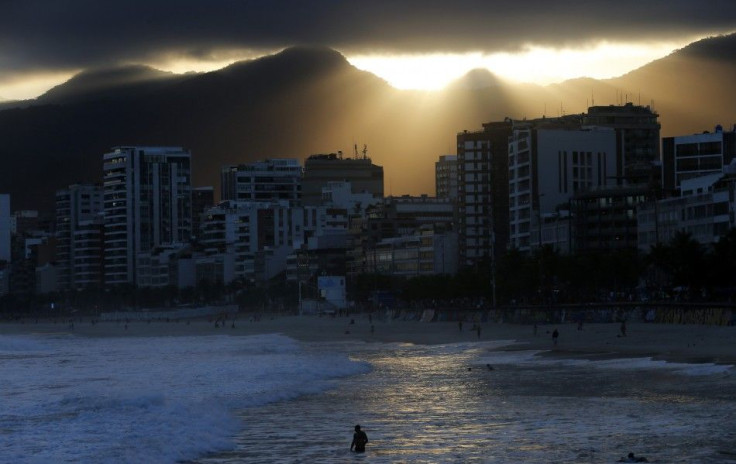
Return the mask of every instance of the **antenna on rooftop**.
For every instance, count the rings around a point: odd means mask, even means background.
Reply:
[[[354,150],[353,157],[354,159],[358,159],[358,152],[357,143],[355,143],[354,146]]]
[[[364,144],[364,146],[362,152],[363,158],[364,160],[367,159],[367,144]]]

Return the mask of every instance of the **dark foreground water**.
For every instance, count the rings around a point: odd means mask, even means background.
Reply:
[[[352,359],[371,363],[371,372],[339,380],[332,390],[240,411],[245,428],[236,437],[234,450],[202,457],[195,463],[330,463],[353,462],[388,463],[611,463],[631,452],[660,463],[736,463],[736,369],[729,366],[670,364],[643,359],[589,361],[553,359],[522,351],[495,352],[493,344],[461,344],[434,346],[363,344],[323,344],[307,346],[306,350],[349,353]],[[358,455],[348,452],[354,424],[360,423],[370,439],[366,454]]]

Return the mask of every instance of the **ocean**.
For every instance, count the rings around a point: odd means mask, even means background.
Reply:
[[[522,350],[495,350],[512,342],[488,342],[430,345],[341,342],[302,343],[281,335],[89,338],[58,334],[52,335],[0,336],[0,463],[177,463],[200,464],[249,463],[599,463],[614,462],[631,452],[661,463],[736,463],[736,367],[708,364],[674,364],[645,358],[596,360],[562,359]],[[370,438],[365,455],[349,452],[354,424],[360,424]]]

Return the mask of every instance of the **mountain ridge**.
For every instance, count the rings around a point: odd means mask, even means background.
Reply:
[[[470,72],[440,92],[398,91],[376,75],[356,69],[337,51],[324,47],[294,47],[266,57],[234,63],[221,70],[196,74],[177,75],[145,67],[126,67],[117,75],[114,69],[87,71],[23,106],[0,110],[0,138],[5,142],[0,151],[0,192],[12,194],[14,209],[31,208],[52,209],[54,191],[79,181],[101,180],[101,155],[116,145],[177,145],[193,150],[193,184],[217,186],[221,165],[250,162],[268,157],[306,158],[310,154],[336,151],[367,142],[373,162],[384,166],[387,190],[415,194],[433,192],[434,163],[440,154],[454,151],[456,132],[481,129],[481,123],[511,117],[517,119],[584,112],[587,106],[622,103],[626,95],[654,105],[661,115],[662,136],[706,130],[719,123],[729,128],[736,103],[730,91],[730,76],[736,75],[736,59],[708,58],[709,51],[736,48],[736,34],[715,39],[718,44],[698,43],[696,53],[688,47],[617,78],[602,80],[582,78],[548,86],[508,83],[489,73]],[[692,90],[686,94],[676,89],[686,87]]]

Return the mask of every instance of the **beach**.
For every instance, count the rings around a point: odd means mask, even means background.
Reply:
[[[0,375],[4,380],[0,404],[0,446],[6,451],[0,462],[173,463],[207,464],[320,462],[340,463],[362,458],[373,463],[611,463],[630,452],[649,457],[650,462],[714,463],[735,462],[736,399],[731,395],[736,387],[735,327],[628,323],[625,337],[617,324],[563,324],[533,325],[480,323],[480,332],[469,322],[424,322],[355,314],[347,317],[270,315],[265,313],[218,320],[93,321],[82,319],[61,321],[35,320],[0,324]],[[348,452],[354,424],[360,423],[370,438],[365,457]],[[559,341],[554,347],[551,333],[557,328]]]
[[[621,335],[619,323],[587,323],[579,331],[576,323],[547,324],[539,325],[535,331],[533,325],[480,322],[480,337],[473,327],[475,323],[464,322],[461,330],[457,321],[435,322],[381,318],[375,315],[357,314],[350,316],[315,316],[273,315],[265,313],[257,316],[242,314],[217,324],[213,320],[197,319],[193,320],[111,321],[93,323],[87,318],[75,320],[72,327],[67,320],[52,322],[47,320],[0,323],[0,334],[64,333],[93,337],[122,337],[224,335],[282,334],[301,341],[357,341],[391,343],[436,344],[503,340],[513,342],[498,349],[511,350],[538,350],[549,356],[600,358],[631,357],[645,357],[675,362],[736,364],[736,327],[728,326],[627,322],[626,336]],[[552,332],[556,329],[560,332],[557,346],[553,345]]]

